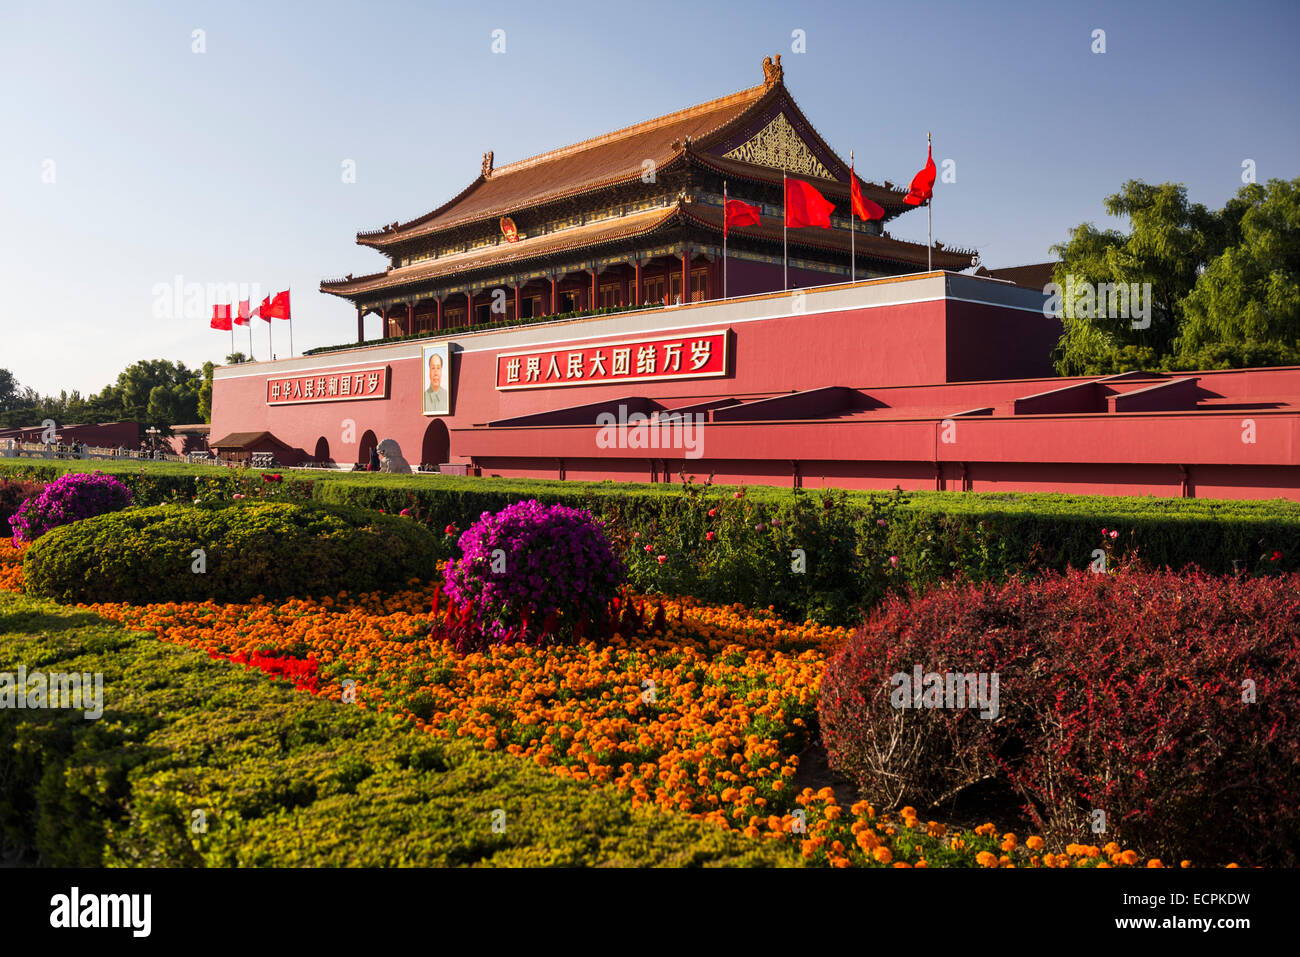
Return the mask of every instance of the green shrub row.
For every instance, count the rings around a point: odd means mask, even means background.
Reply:
[[[1268,573],[1296,568],[1300,550],[1300,508],[1291,503],[1221,502],[1181,508],[1162,500],[1120,500],[1059,496],[968,499],[960,493],[856,493],[720,487],[697,483],[609,488],[601,484],[539,483],[518,490],[481,479],[447,484],[402,478],[390,483],[332,480],[314,485],[315,500],[389,511],[413,508],[436,530],[452,525],[462,529],[486,511],[494,512],[523,497],[587,508],[606,520],[608,532],[629,565],[630,581],[641,590],[690,595],[708,601],[771,605],[788,617],[852,625],[887,592],[926,587],[958,575],[975,581],[1001,581],[1015,575],[1089,567],[1103,551],[1108,563],[1136,558],[1152,566],[1179,570],[1193,565],[1215,573]]]
[[[0,659],[6,668],[103,674],[104,714],[98,721],[71,709],[0,710],[0,825],[9,844],[46,866],[390,866],[785,865],[799,862],[791,850],[749,840],[702,822],[630,806],[616,793],[561,779],[518,759],[431,737],[392,717],[313,697],[239,666],[122,629],[88,613],[9,593],[0,593]]]
[[[434,578],[438,559],[446,556],[445,539],[408,520],[363,509],[276,501],[229,503],[155,505],[95,516],[53,529],[31,546],[24,559],[25,587],[31,594],[67,602],[146,602],[209,600],[240,603],[260,595],[268,599],[331,595],[343,590],[361,592],[399,587],[413,578]]]
[[[201,466],[165,465],[117,471],[142,503],[204,499],[265,488],[271,494],[396,513],[409,508],[438,534],[449,524],[463,530],[484,512],[494,512],[523,498],[587,508],[603,518],[631,568],[633,584],[642,589],[691,594],[705,600],[777,606],[784,615],[850,624],[886,591],[928,585],[959,573],[974,580],[1001,580],[1014,574],[1087,567],[1103,544],[1113,557],[1135,553],[1148,564],[1179,569],[1192,565],[1217,573],[1289,570],[1300,567],[1300,502],[944,492],[879,493],[799,491],[763,486],[746,487],[738,500],[734,489],[702,483],[612,483],[283,471],[283,483],[263,483],[257,473]],[[69,466],[64,462],[25,469],[29,477],[52,477]],[[1102,528],[1120,532],[1103,540]]]

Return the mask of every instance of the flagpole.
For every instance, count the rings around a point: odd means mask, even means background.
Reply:
[[[230,323],[231,339],[231,354],[233,355],[235,352],[235,345],[233,329],[233,319],[230,319]]]
[[[927,202],[927,225],[928,235],[927,258],[927,270],[932,272],[932,253],[933,249],[932,230],[932,214],[933,186],[931,186],[931,195]],[[929,153],[931,146],[931,134],[927,130],[927,148]]]
[[[788,289],[788,246],[787,237],[788,209],[786,208],[788,200],[788,193],[786,185],[786,172],[783,167],[783,200],[782,204],[783,218],[783,289]]]
[[[727,204],[728,200],[727,189],[727,183],[724,179],[724,201],[723,214],[724,212],[723,237],[723,299],[727,299]]]
[[[253,337],[251,323],[251,315],[247,321],[248,325],[250,338],[250,350],[249,357],[251,361],[253,358]]]
[[[268,326],[268,361],[274,358],[272,338],[272,327],[273,323],[268,318],[267,322]],[[258,313],[260,319],[260,307]]]
[[[851,245],[851,282],[856,282],[856,273],[855,242],[854,238],[855,226],[854,220],[855,216],[852,197],[857,194],[853,193],[856,184],[854,166],[854,152],[851,148],[850,154],[851,162],[851,177],[850,186],[851,192],[849,225]]]

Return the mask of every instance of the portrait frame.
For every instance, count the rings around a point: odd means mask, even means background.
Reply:
[[[423,346],[421,358],[421,397],[423,414],[427,416],[452,414],[450,356],[449,343],[442,342]],[[438,391],[441,395],[440,401],[431,396],[430,383],[430,365],[435,356],[440,360],[440,378]]]

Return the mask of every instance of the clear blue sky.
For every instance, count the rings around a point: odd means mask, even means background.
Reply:
[[[356,333],[350,304],[317,292],[320,279],[381,269],[385,259],[353,243],[355,231],[421,215],[462,190],[478,173],[482,152],[492,149],[498,165],[760,83],[762,56],[781,52],[787,86],[831,146],[846,157],[853,147],[862,176],[904,184],[924,160],[926,129],[934,132],[936,160],[955,159],[957,182],[938,184],[934,209],[935,239],[978,248],[989,267],[1041,261],[1074,223],[1106,220],[1101,201],[1127,178],[1186,183],[1193,199],[1217,208],[1241,186],[1241,161],[1254,159],[1259,180],[1300,176],[1299,3],[1273,3],[841,2],[469,3],[399,2],[80,2],[0,0],[0,243],[0,365],[40,392],[97,391],[132,360],[165,357],[196,366],[229,352],[229,334],[211,332],[205,318],[154,319],[154,289],[180,275],[186,282],[259,284],[263,291],[293,288],[295,349],[345,341]],[[925,239],[925,213],[915,211],[890,225],[895,237]],[[286,323],[276,321],[276,352],[287,354]],[[494,29],[506,32],[506,54],[490,52]],[[1105,29],[1106,53],[1091,53],[1094,29]],[[342,183],[343,161],[356,161],[357,183]],[[266,357],[266,327],[258,322],[255,355]],[[195,29],[205,30],[206,53],[191,52]],[[806,53],[791,52],[794,30],[806,35]]]

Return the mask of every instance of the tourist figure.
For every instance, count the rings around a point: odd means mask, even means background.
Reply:
[[[377,447],[371,449],[368,467],[368,471],[377,472],[380,470],[380,461],[377,449]]]
[[[411,468],[401,453],[400,446],[392,438],[384,440],[378,444],[376,451],[382,462],[380,471],[385,473],[410,474]]]

